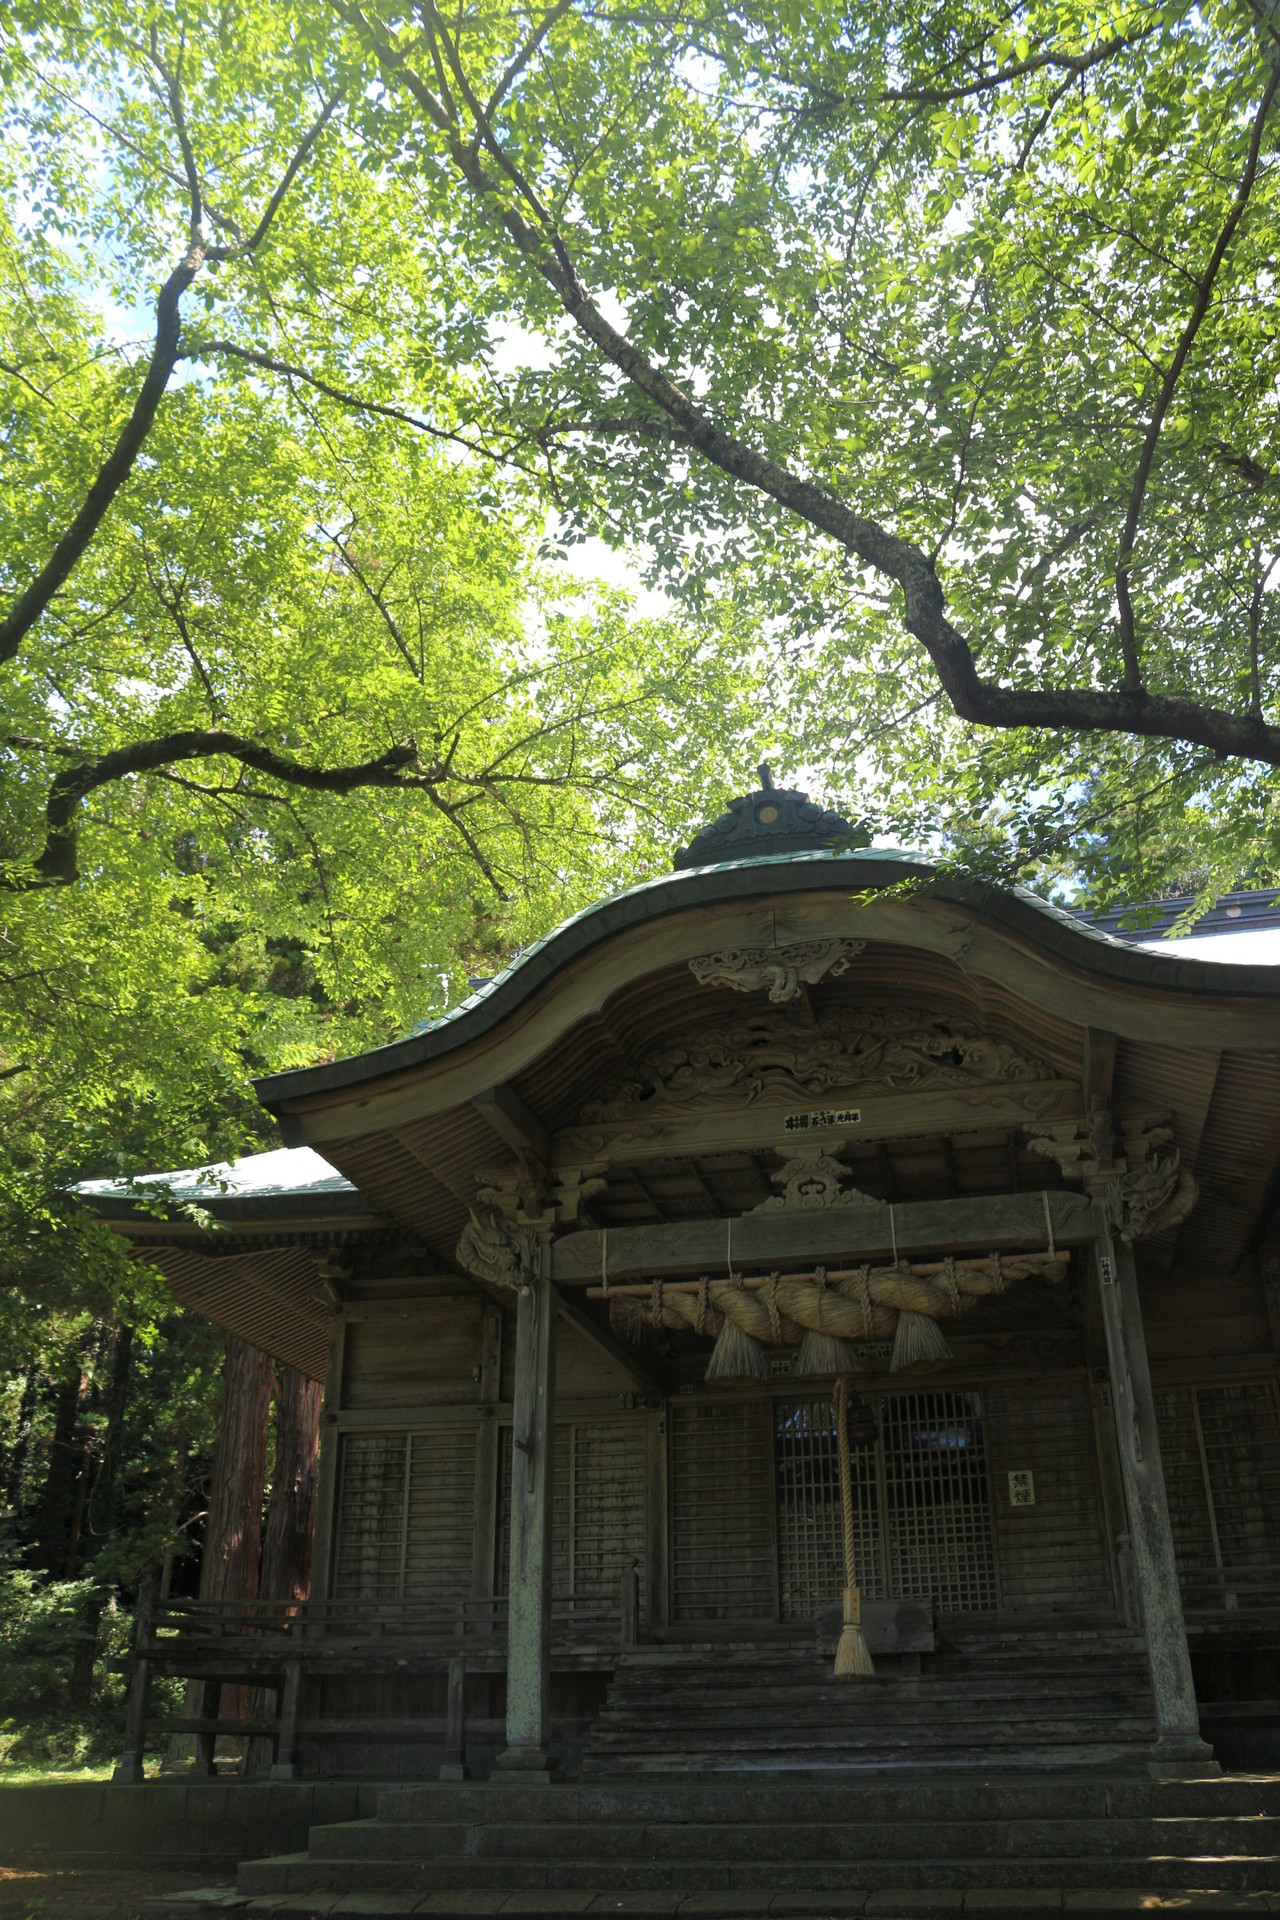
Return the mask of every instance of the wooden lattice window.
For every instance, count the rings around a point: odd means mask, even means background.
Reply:
[[[552,1515],[552,1592],[559,1610],[589,1614],[612,1613],[619,1605],[622,1572],[634,1562],[643,1564],[645,1548],[645,1424],[638,1420],[557,1422],[554,1437]],[[500,1436],[500,1487],[497,1552],[500,1591],[506,1591],[510,1567],[511,1430],[505,1427]]]
[[[768,1401],[676,1403],[671,1410],[670,1481],[673,1619],[677,1622],[720,1620],[771,1620],[777,1617],[772,1406]]]
[[[1221,1599],[1229,1605],[1280,1575],[1280,1402],[1274,1380],[1226,1385],[1171,1388],[1156,1394],[1162,1458],[1179,1573],[1190,1600]]]
[[[470,1595],[474,1520],[476,1433],[474,1423],[411,1433],[345,1435],[342,1445],[332,1590],[336,1599],[419,1600],[446,1606]]]

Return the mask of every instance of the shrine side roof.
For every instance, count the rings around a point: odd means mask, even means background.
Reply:
[[[311,1148],[306,1146],[275,1149],[230,1161],[127,1178],[81,1181],[72,1190],[105,1218],[137,1218],[153,1211],[161,1218],[193,1208],[221,1222],[277,1221],[283,1216],[320,1222],[374,1210],[355,1185]]]
[[[764,899],[776,893],[828,892],[847,884],[851,895],[909,886],[917,897],[953,903],[1106,981],[1132,988],[1202,994],[1215,1003],[1256,996],[1280,1000],[1280,970],[1269,964],[1208,961],[1141,949],[1020,888],[1006,889],[943,872],[925,856],[910,851],[877,849],[820,850],[733,859],[645,881],[579,912],[521,952],[512,964],[444,1014],[423,1022],[405,1037],[351,1057],[260,1078],[254,1085],[265,1107],[278,1113],[299,1099],[333,1093],[434,1061],[484,1035],[569,963],[616,934],[698,906]]]

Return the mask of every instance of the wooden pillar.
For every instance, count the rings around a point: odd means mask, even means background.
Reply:
[[[466,1754],[466,1661],[463,1655],[450,1656],[447,1665],[447,1697],[445,1750],[438,1776],[440,1780],[460,1782],[470,1778]]]
[[[303,1675],[301,1658],[293,1658],[286,1663],[279,1701],[278,1734],[275,1757],[268,1775],[272,1780],[293,1780],[296,1776],[298,1740],[298,1725]]]
[[[314,1524],[311,1594],[320,1602],[331,1597],[342,1443],[339,1418],[343,1405],[343,1380],[347,1351],[347,1324],[340,1306],[333,1313],[329,1351],[321,1410],[318,1448],[316,1513]]]
[[[507,1747],[494,1764],[523,1778],[550,1778],[549,1665],[554,1427],[554,1386],[557,1301],[545,1245],[535,1245],[518,1291],[513,1432],[506,1734]]]
[[[1201,1737],[1169,1516],[1133,1254],[1129,1244],[1113,1239],[1105,1202],[1094,1201],[1095,1259],[1101,1314],[1107,1349],[1120,1467],[1123,1481],[1157,1730],[1152,1762],[1154,1771],[1218,1772],[1211,1749]]]

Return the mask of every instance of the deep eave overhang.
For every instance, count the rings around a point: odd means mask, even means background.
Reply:
[[[267,1076],[254,1083],[264,1107],[281,1116],[299,1100],[334,1094],[434,1062],[479,1038],[516,1011],[560,970],[617,934],[699,906],[763,899],[780,893],[829,892],[848,886],[851,893],[881,892],[910,883],[914,896],[960,906],[1059,960],[1080,967],[1105,984],[1204,997],[1212,1005],[1262,997],[1280,1003],[1280,969],[1270,965],[1206,962],[1138,951],[1130,943],[1096,931],[1073,916],[1021,889],[1006,889],[944,873],[920,854],[860,850],[763,856],[682,872],[638,885],[577,914],[529,948],[498,977],[458,1006],[399,1041],[324,1065]]]

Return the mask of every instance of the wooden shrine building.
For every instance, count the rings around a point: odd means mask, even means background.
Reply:
[[[314,1181],[281,1178],[203,1198],[218,1226],[142,1216],[99,1188],[96,1199],[164,1270],[180,1300],[326,1382],[313,1600],[212,1621],[171,1608],[146,1642],[130,1745],[136,1759],[148,1666],[276,1685],[278,1766],[428,1776],[579,1764],[589,1772],[896,1760],[1148,1763],[1205,1770],[1197,1700],[1244,1711],[1280,1697],[1280,971],[1139,951],[1026,894],[959,882],[912,855],[848,847],[852,830],[803,796],[764,784],[699,835],[673,871],[574,917],[455,1009],[390,1046],[260,1083],[287,1142],[328,1162]],[[873,1686],[832,1677],[849,1553],[876,1675]],[[848,1468],[843,1490],[835,1401],[844,1402]]]

